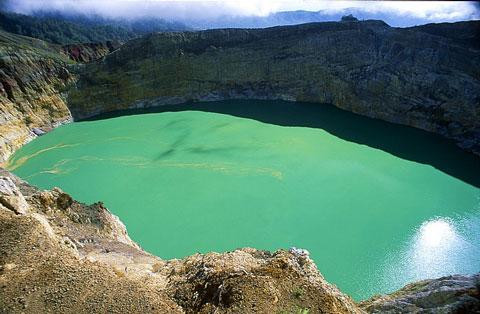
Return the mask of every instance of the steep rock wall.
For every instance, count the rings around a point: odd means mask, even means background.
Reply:
[[[70,86],[76,79],[69,69],[75,62],[84,63],[93,61],[103,57],[120,46],[119,42],[90,43],[59,46],[35,39],[0,31],[0,163],[6,161],[11,153],[29,141],[61,124],[70,122],[72,118],[66,102],[66,92]]]
[[[242,99],[280,99],[332,104],[346,110],[396,123],[405,124],[454,138],[461,147],[480,154],[480,51],[477,43],[480,39],[478,21],[434,25],[405,29],[393,28],[380,21],[358,22],[328,22],[262,29],[227,29],[196,32],[160,33],[131,41],[101,61],[87,65],[80,73],[80,79],[76,87],[69,95],[69,107],[77,120],[104,112],[121,109],[145,107],[199,100]]]
[[[46,131],[50,130],[58,125],[71,120],[71,115],[62,93],[74,79],[73,75],[67,70],[67,59],[63,59],[56,52],[55,48],[42,41],[20,36],[13,35],[0,31],[0,163],[6,160],[10,154],[27,142]]]
[[[121,43],[117,41],[105,41],[107,42],[91,43],[71,44],[62,46],[61,52],[64,54],[70,59],[77,62],[86,63],[91,62],[97,60],[114,51],[120,47]]]

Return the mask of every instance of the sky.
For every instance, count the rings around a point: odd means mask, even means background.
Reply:
[[[436,22],[480,19],[480,5],[474,2],[446,1],[340,1],[306,0],[217,0],[210,1],[198,0],[83,0],[3,0],[9,9],[19,13],[30,14],[36,11],[59,11],[69,13],[83,13],[88,14],[93,13],[112,18],[137,18],[147,16],[152,16],[172,20],[179,19],[183,20],[194,19],[213,19],[225,16],[266,16],[271,13],[282,11],[304,10],[317,11],[321,10],[327,13],[337,13],[350,8],[356,8],[369,13],[383,13],[423,19],[427,22]]]

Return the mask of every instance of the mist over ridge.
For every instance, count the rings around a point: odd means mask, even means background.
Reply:
[[[271,0],[222,1],[218,0],[210,1],[198,1],[126,0],[117,1],[109,0],[100,1],[82,0],[5,0],[0,2],[0,9],[7,11],[29,15],[46,17],[66,17],[70,19],[82,19],[91,22],[103,22],[122,21],[126,23],[137,23],[141,21],[147,23],[160,20],[181,25],[180,29],[202,29],[236,27],[245,28],[253,28],[327,21],[338,21],[343,15],[352,14],[359,19],[380,19],[395,27],[406,27],[430,23],[451,22],[480,19],[480,6],[477,2],[465,1],[454,2],[450,1],[326,1],[305,0],[301,1]]]

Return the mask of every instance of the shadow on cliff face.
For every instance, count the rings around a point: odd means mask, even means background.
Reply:
[[[435,134],[410,127],[389,123],[381,120],[369,118],[339,109],[331,105],[280,101],[246,100],[231,100],[227,101],[192,103],[169,105],[146,109],[125,110],[112,112],[100,115],[86,120],[94,120],[105,119],[119,116],[149,113],[174,112],[192,110],[225,114],[252,119],[267,123],[283,126],[290,126],[320,128],[342,139],[382,150],[401,158],[424,164],[428,164],[448,174],[476,187],[480,187],[480,158],[457,147],[454,142]]]

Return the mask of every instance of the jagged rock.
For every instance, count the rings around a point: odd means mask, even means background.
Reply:
[[[90,43],[74,44],[66,45],[62,47],[62,53],[66,54],[69,58],[77,62],[88,63],[97,60],[114,51],[120,47],[121,43],[117,41],[105,41],[107,42],[94,43]]]
[[[0,204],[8,209],[13,211],[17,214],[26,214],[28,210],[29,206],[26,201],[24,197],[15,184],[9,177],[0,176]]]
[[[40,136],[45,134],[45,131],[41,130],[43,129],[37,128],[32,128],[32,131],[35,135]]]
[[[413,283],[389,295],[383,296],[377,296],[360,303],[360,307],[371,313],[480,313],[480,274],[469,276],[456,275],[444,277],[438,279],[426,280]]]
[[[0,30],[0,163],[7,160],[11,153],[37,136],[63,122],[71,120],[71,115],[64,99],[62,93],[75,79],[65,68],[68,60],[57,53],[58,49],[43,41],[21,36],[17,36]]]
[[[64,192],[60,189],[60,188],[56,187],[52,190],[52,194],[54,194],[54,198],[56,198],[56,204],[59,209],[64,210],[65,210],[71,206],[73,202],[73,200],[71,196]]]
[[[309,256],[310,254],[308,250],[304,249],[297,248],[295,247],[291,247],[289,250],[289,252],[295,255],[300,256]]]
[[[169,278],[167,289],[180,306],[190,312],[208,313],[213,311],[231,313],[242,313],[251,312],[270,313],[283,312],[294,313],[306,308],[312,313],[361,313],[361,311],[350,298],[343,294],[335,287],[327,283],[319,273],[311,259],[304,256],[299,257],[289,252],[282,250],[272,253],[247,248],[223,254],[211,253],[203,255],[197,254],[178,262],[170,263],[175,270]],[[301,291],[301,295],[297,295],[292,291]]]

